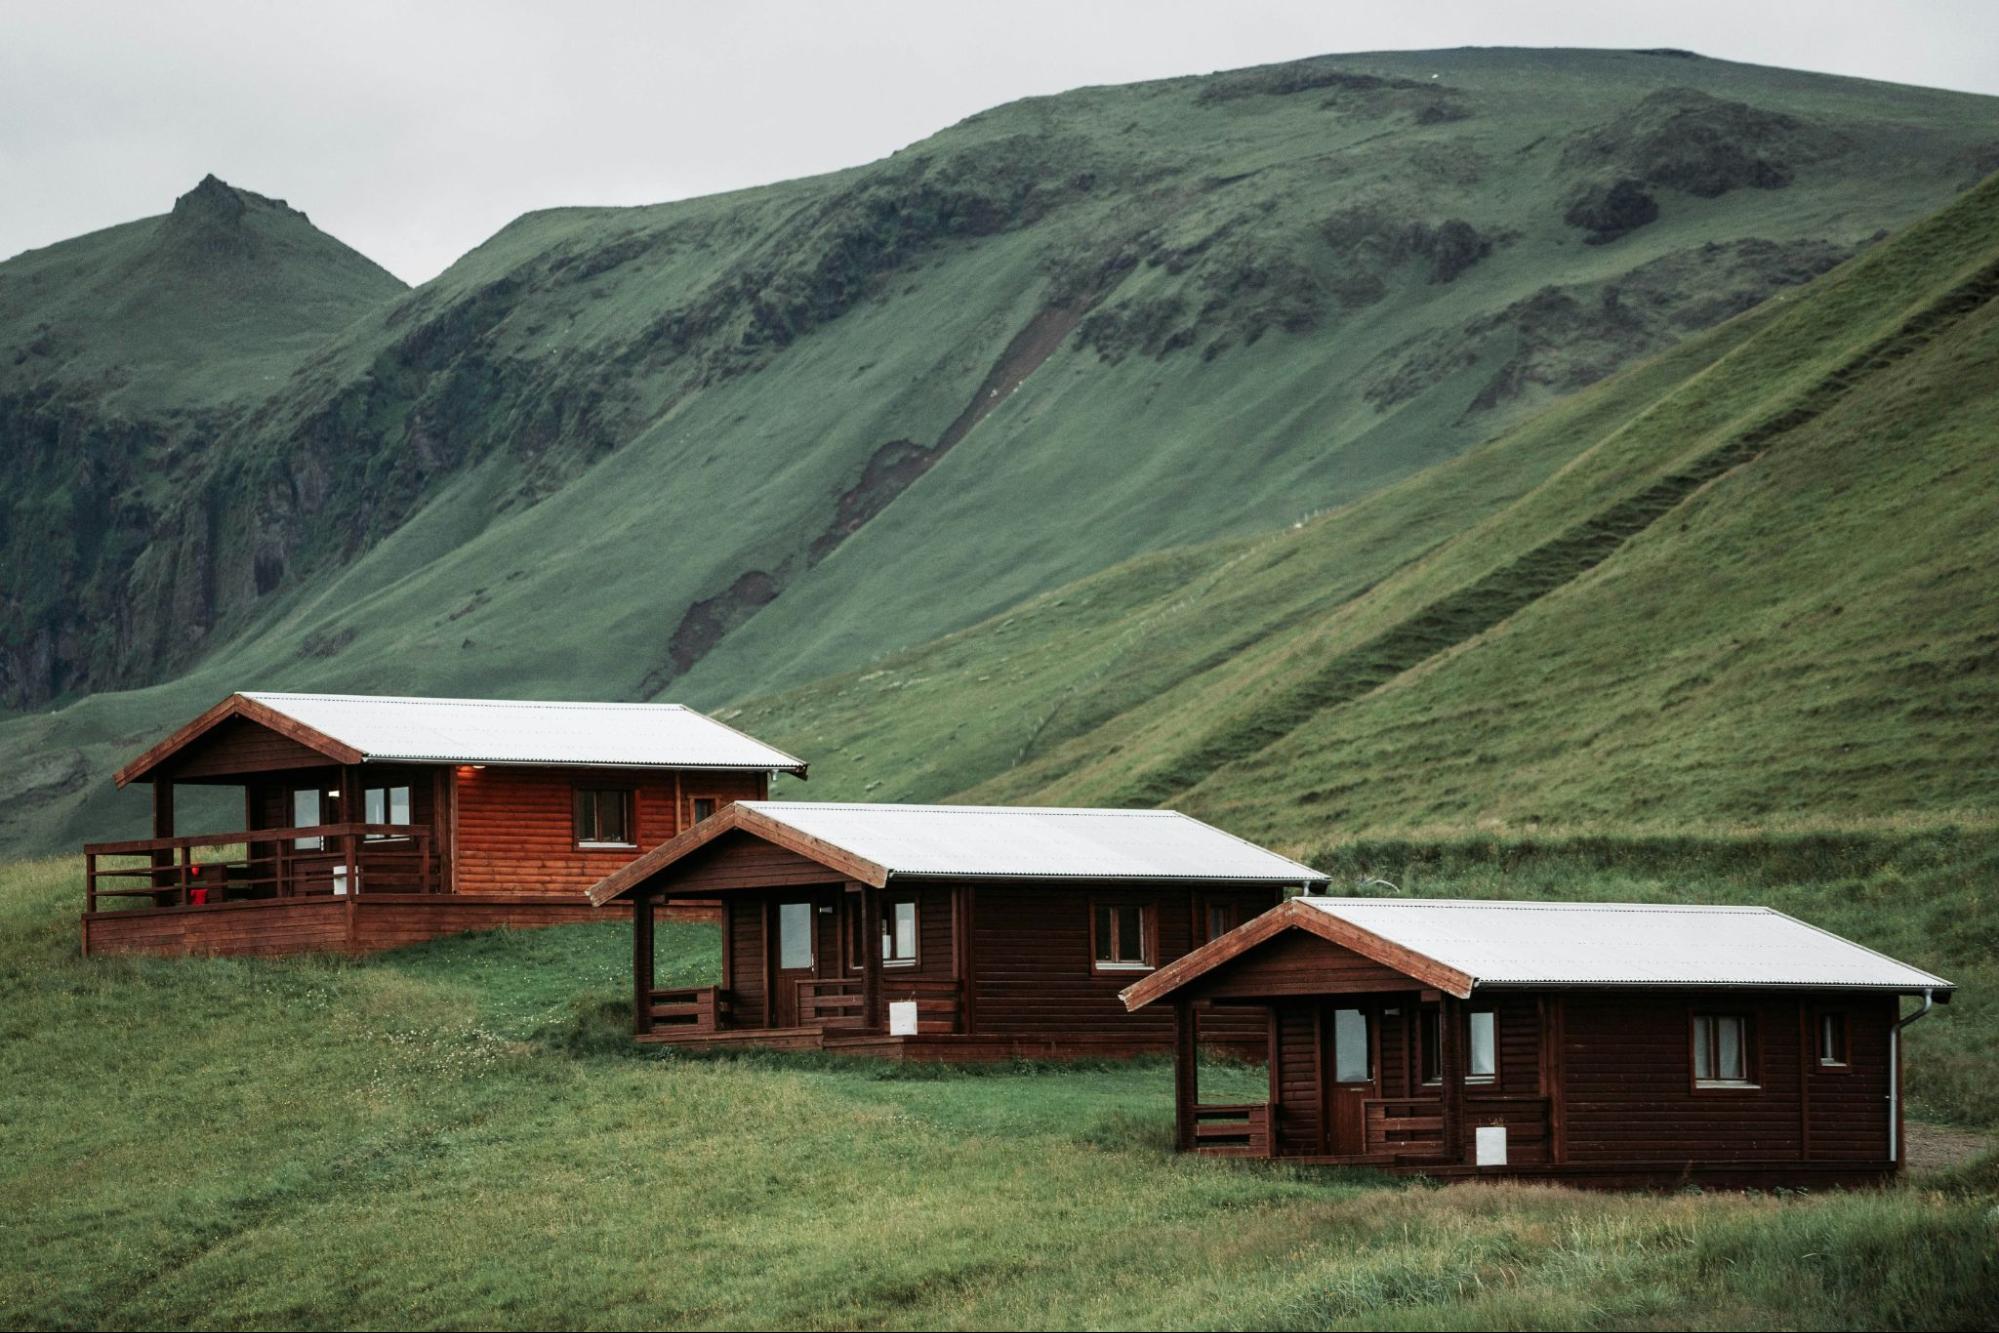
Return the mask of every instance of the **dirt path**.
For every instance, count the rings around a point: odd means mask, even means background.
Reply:
[[[1993,1145],[1993,1136],[1982,1132],[1929,1124],[1911,1120],[1906,1125],[1906,1158],[1908,1169],[1913,1173],[1925,1173],[1945,1170],[1967,1162]]]

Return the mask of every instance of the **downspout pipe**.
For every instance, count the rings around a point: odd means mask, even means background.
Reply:
[[[1890,1030],[1890,1075],[1888,1132],[1890,1161],[1898,1166],[1902,1164],[1901,1119],[1901,1073],[1902,1065],[1901,1034],[1903,1029],[1927,1016],[1934,1007],[1934,992],[1927,988],[1922,991],[1922,1004],[1918,1010],[1895,1023]]]

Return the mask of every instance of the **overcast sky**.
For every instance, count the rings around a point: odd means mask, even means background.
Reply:
[[[208,172],[305,209],[319,225],[413,283],[429,278],[523,211],[555,205],[660,202],[870,161],[985,107],[1023,96],[1338,52],[1473,45],[1687,47],[1717,57],[1999,94],[1999,5],[1986,0],[1880,3],[1675,0],[1673,4],[1483,0],[1467,3],[1168,2],[798,3],[545,3],[115,3],[0,0],[0,256],[159,211]]]

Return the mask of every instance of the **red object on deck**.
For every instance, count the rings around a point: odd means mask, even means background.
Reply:
[[[194,905],[206,905],[208,897],[208,889],[204,887],[195,887],[190,889],[190,902]]]

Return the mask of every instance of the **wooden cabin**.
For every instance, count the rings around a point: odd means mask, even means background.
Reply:
[[[1132,1012],[1174,1015],[1177,1146],[1186,1151],[1368,1166],[1448,1177],[1498,1175],[1608,1186],[1659,1186],[1687,1182],[1756,1187],[1869,1182],[1902,1166],[1900,1030],[1951,995],[1952,984],[1767,908],[1306,897],[1292,899],[1128,987],[1122,998]],[[1268,1099],[1258,1104],[1205,1105],[1199,1100],[1197,1046],[1221,1014],[1253,1016],[1266,1032]],[[1901,1013],[1906,996],[1922,998],[1914,1013]]]
[[[838,1050],[897,1058],[982,1059],[1127,1055],[1172,1048],[1171,1013],[1126,1014],[1119,990],[1274,905],[1286,889],[1324,883],[1318,872],[1171,811],[1051,809],[745,801],[732,806],[609,876],[589,893],[598,905],[630,901],[634,909],[634,1028],[639,1041]],[[691,900],[720,900],[724,939],[720,975],[708,986],[662,988],[654,977],[653,922],[656,907]],[[1214,1041],[1261,1046],[1261,1020],[1231,1013],[1214,1015],[1207,1030]]]
[[[315,694],[232,694],[118,771],[117,784],[148,783],[153,796],[150,838],[87,844],[83,951],[181,953],[365,952],[463,930],[588,920],[593,912],[583,892],[601,878],[735,800],[766,797],[773,773],[806,774],[804,762],[680,705],[447,699]],[[233,829],[192,835],[176,831],[176,790],[217,785],[242,788],[242,817]]]

